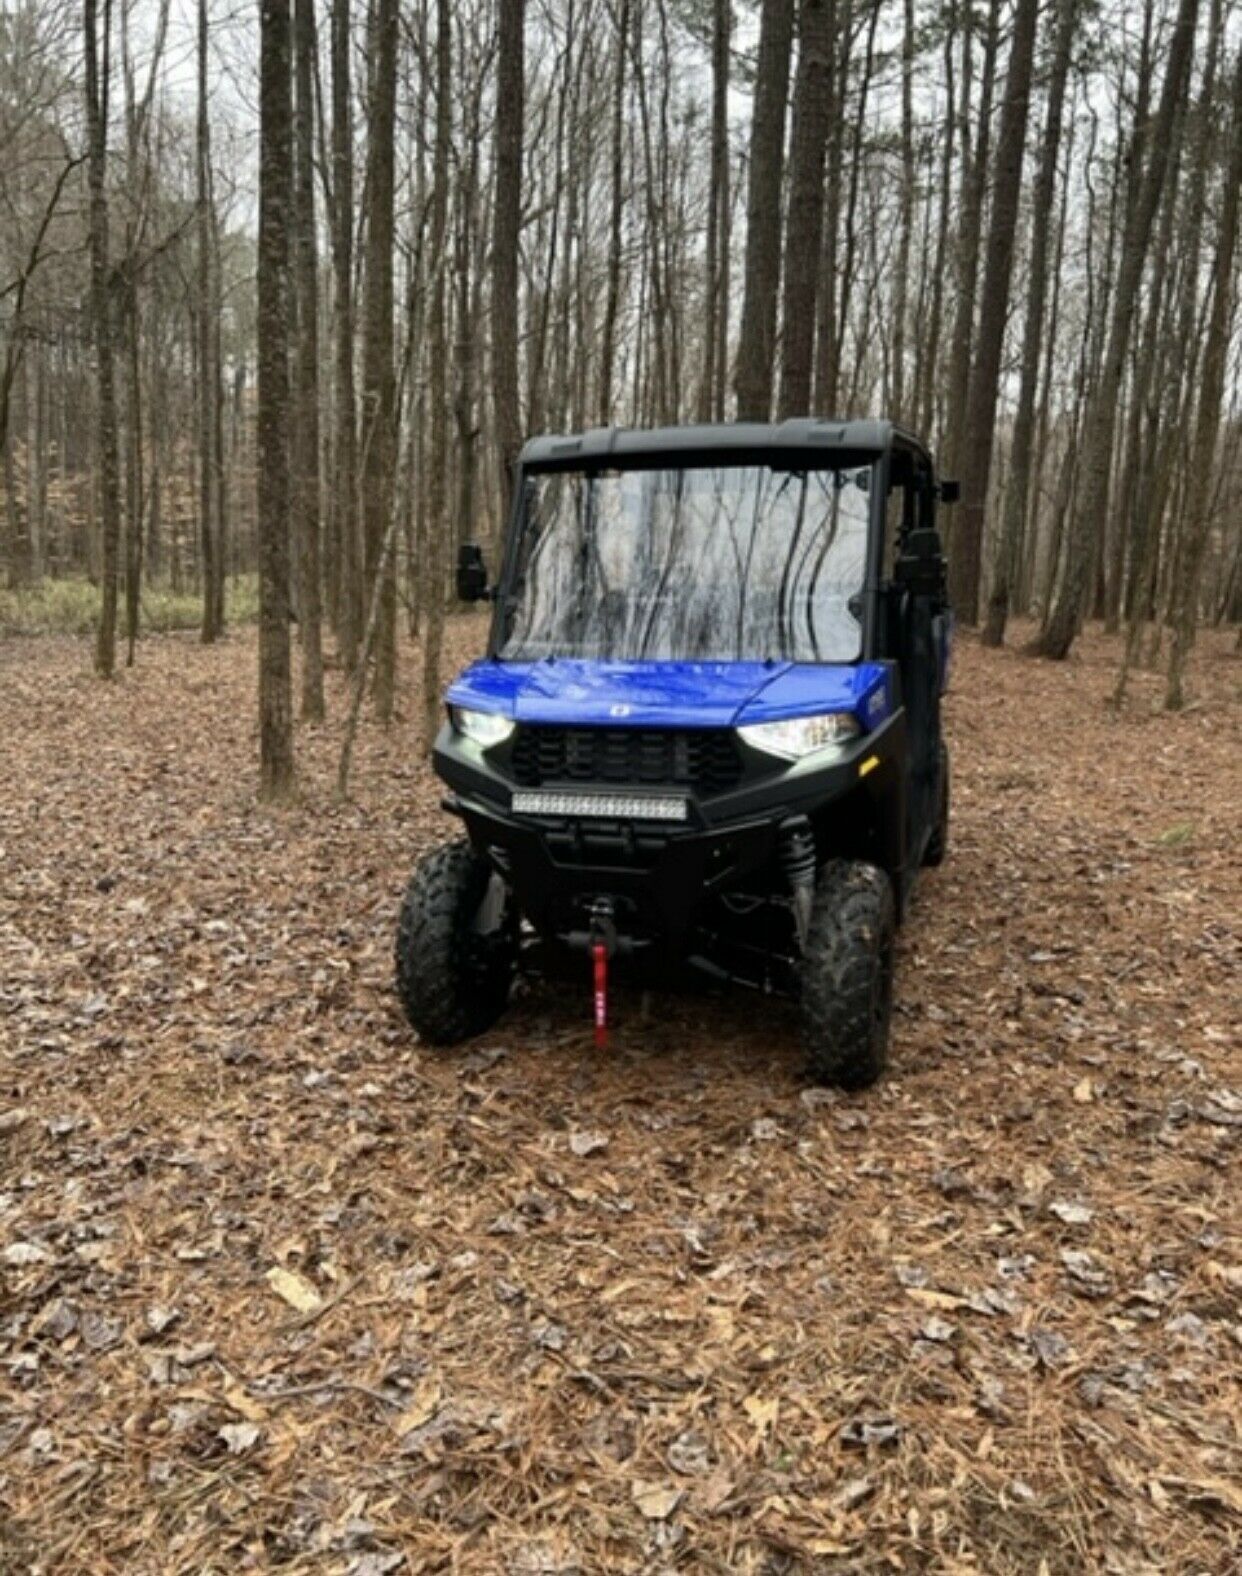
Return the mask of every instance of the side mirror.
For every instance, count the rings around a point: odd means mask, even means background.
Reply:
[[[459,549],[456,571],[456,589],[459,600],[466,602],[475,602],[486,599],[488,595],[488,577],[481,548],[475,544],[462,544]]]
[[[951,505],[959,502],[961,489],[959,480],[943,480],[939,482],[938,491],[940,502],[946,505]]]

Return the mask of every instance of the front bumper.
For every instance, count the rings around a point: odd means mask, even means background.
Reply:
[[[444,726],[434,746],[434,766],[450,790],[445,806],[461,817],[475,847],[507,880],[523,913],[545,937],[563,936],[580,929],[593,901],[611,898],[622,932],[682,951],[698,916],[716,895],[733,890],[762,891],[781,879],[778,855],[783,826],[792,818],[806,815],[817,829],[817,841],[834,853],[834,828],[848,825],[853,842],[869,839],[875,846],[855,850],[886,867],[900,863],[899,779],[895,769],[905,732],[900,711],[873,732],[830,758],[787,763],[759,755],[737,787],[705,797],[684,789],[688,815],[684,822],[515,814],[512,795],[521,790],[504,771],[504,750],[485,750]],[[565,790],[582,794],[590,784],[564,783]]]

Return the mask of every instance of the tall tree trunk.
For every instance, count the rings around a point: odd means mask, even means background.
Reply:
[[[1232,96],[1231,149],[1223,196],[1211,284],[1212,297],[1205,342],[1201,389],[1187,481],[1185,509],[1186,525],[1178,574],[1172,587],[1170,617],[1172,634],[1165,701],[1165,709],[1178,710],[1183,706],[1185,665],[1194,641],[1202,568],[1210,523],[1213,473],[1229,354],[1232,290],[1239,223],[1239,195],[1242,190],[1242,50],[1236,60]]]
[[[1018,0],[996,151],[996,163],[975,361],[969,385],[961,467],[962,499],[950,563],[950,588],[955,615],[965,624],[974,625],[977,616],[984,522],[991,471],[1002,352],[1006,324],[1030,95],[1038,0]]]
[[[428,323],[430,387],[430,462],[426,567],[427,611],[423,653],[423,712],[424,740],[429,751],[442,713],[440,674],[446,594],[446,552],[448,532],[448,390],[447,259],[446,248],[452,127],[451,118],[451,0],[436,0],[437,29],[435,43],[436,103],[429,238],[429,255],[433,272]]]
[[[904,0],[904,21],[902,53],[901,132],[901,156],[902,164],[898,248],[894,284],[891,407],[894,417],[899,421],[909,420],[906,405],[906,332],[909,313],[909,272],[915,201],[915,158],[913,104],[913,82],[915,47],[915,0]]]
[[[963,427],[969,387],[977,298],[978,271],[989,156],[991,116],[999,32],[999,0],[990,0],[978,108],[973,117],[969,106],[970,80],[971,12],[967,5],[963,41],[962,107],[958,122],[963,141],[961,209],[956,244],[957,299],[950,349],[946,398],[947,414],[943,459],[946,470],[955,471],[963,458]],[[978,128],[973,153],[969,143],[971,120]]]
[[[320,558],[320,458],[318,304],[315,200],[313,79],[317,54],[314,0],[294,0],[294,53],[296,92],[294,216],[292,242],[297,335],[294,358],[293,424],[291,457],[293,520],[297,536],[297,581],[298,623],[301,651],[301,711],[304,718],[317,721],[324,716]]]
[[[1020,385],[1011,444],[1010,463],[1003,497],[1000,542],[991,585],[982,640],[985,645],[998,646],[1003,642],[1018,565],[1027,501],[1030,493],[1033,441],[1048,278],[1049,247],[1067,82],[1080,0],[1058,0],[1056,31],[1040,164],[1035,184],[1031,228],[1031,255],[1022,348]]]
[[[790,192],[786,218],[784,307],[781,350],[781,376],[778,408],[781,418],[811,414],[812,365],[819,265],[822,243],[825,159],[832,112],[832,86],[835,34],[836,0],[801,0],[798,65],[794,95],[790,155]]]
[[[101,530],[101,606],[95,646],[95,668],[102,677],[111,678],[115,672],[119,542],[121,513],[119,446],[114,364],[114,338],[107,188],[107,85],[111,23],[111,0],[103,0],[103,54],[101,70],[97,0],[82,0],[85,47],[85,104],[88,150],[90,292],[93,346],[96,360],[96,443],[99,467],[99,495]]]
[[[723,286],[726,273],[724,258],[727,247],[729,201],[728,116],[729,58],[732,19],[731,0],[714,0],[711,55],[712,73],[712,105],[710,139],[710,177],[705,248],[704,289],[706,311],[704,331],[704,362],[698,402],[698,419],[703,422],[722,419],[718,409],[718,389],[723,386],[722,364],[727,358],[726,292]]]
[[[606,294],[601,336],[597,412],[600,425],[607,425],[613,420],[613,394],[617,328],[621,291],[622,257],[622,230],[625,201],[624,181],[626,68],[629,52],[630,0],[619,0],[616,23],[615,66],[612,87],[610,142],[610,204]]]
[[[768,421],[771,411],[776,343],[777,300],[781,267],[781,196],[794,12],[794,0],[763,0],[761,17],[750,146],[744,293],[735,378],[739,421]]]
[[[495,429],[498,452],[499,492],[502,512],[507,515],[511,496],[513,469],[523,439],[519,384],[519,256],[524,118],[524,52],[525,0],[499,0],[495,140],[495,186],[492,235],[491,347]],[[624,55],[623,36],[617,50]]]
[[[208,50],[209,28],[207,0],[199,0],[197,53],[196,218],[196,262],[195,325],[198,361],[198,481],[199,528],[203,578],[203,596],[200,632],[202,642],[211,644],[221,633],[216,585],[223,572],[218,562],[223,546],[217,530],[218,496],[224,480],[217,463],[217,433],[220,425],[221,373],[217,353],[217,329],[213,321],[216,264],[213,179],[210,126]]]
[[[1179,100],[1185,92],[1193,50],[1198,0],[1180,0],[1157,111],[1148,128],[1146,154],[1138,193],[1123,239],[1106,348],[1099,379],[1091,393],[1084,423],[1082,454],[1083,476],[1070,519],[1066,567],[1048,622],[1034,648],[1039,655],[1064,660],[1077,634],[1093,540],[1107,509],[1118,401],[1149,237],[1164,183],[1172,125]]]
[[[354,369],[355,322],[354,303],[354,256],[353,133],[350,20],[351,0],[332,0],[331,28],[332,170],[331,234],[333,269],[333,477],[332,528],[339,571],[338,640],[343,666],[352,673],[357,662],[363,622],[363,570],[357,507],[357,415]]]
[[[366,176],[366,248],[363,323],[362,511],[365,564],[368,582],[380,573],[383,540],[393,503],[395,465],[394,276],[395,123],[399,13],[397,0],[377,0],[370,39],[372,62]],[[383,567],[384,581],[373,684],[376,715],[386,724],[391,721],[395,697],[396,637],[396,568],[390,559]]]
[[[270,799],[285,797],[293,787],[294,773],[289,610],[289,236],[291,213],[293,149],[291,87],[291,37],[289,0],[262,0],[260,35],[260,174],[256,328],[258,349],[257,451],[259,554],[259,695],[261,795]]]

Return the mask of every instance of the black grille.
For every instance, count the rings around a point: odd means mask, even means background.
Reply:
[[[518,727],[511,760],[516,781],[524,787],[537,787],[547,783],[566,783],[686,787],[706,796],[727,791],[739,783],[743,764],[732,732],[719,729],[659,730],[623,728],[569,728],[531,725]]]

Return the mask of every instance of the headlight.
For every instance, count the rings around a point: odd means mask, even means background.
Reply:
[[[798,760],[816,751],[849,742],[860,734],[860,726],[852,713],[838,712],[742,726],[737,729],[739,737],[748,744],[766,752],[792,760]]]
[[[484,748],[504,742],[512,733],[516,724],[511,720],[495,713],[477,711],[458,706],[450,706],[449,712],[452,725],[457,732]]]

